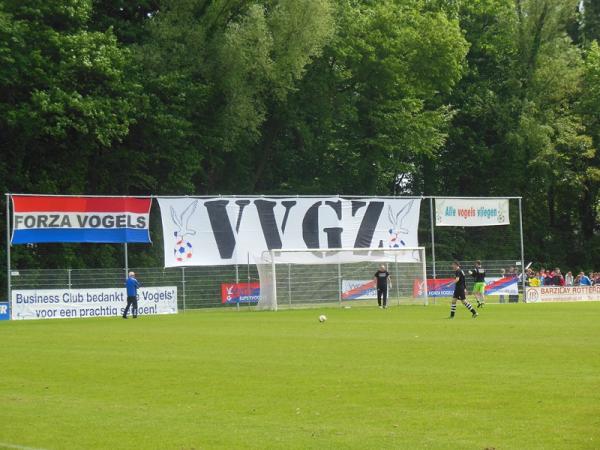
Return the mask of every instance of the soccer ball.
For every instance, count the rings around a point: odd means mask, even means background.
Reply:
[[[320,315],[319,318],[319,322],[323,323],[324,322],[328,319],[327,318],[325,315]]]
[[[176,243],[174,249],[174,257],[177,262],[183,262],[191,258],[193,254],[193,248],[191,243],[183,239],[179,239]]]

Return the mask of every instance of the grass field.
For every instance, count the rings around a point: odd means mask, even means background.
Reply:
[[[1,362],[0,371],[0,448],[89,449],[313,448],[584,449],[600,448],[600,303],[490,305],[473,321],[461,305],[454,321],[447,320],[448,306],[338,309],[285,311],[276,313],[209,311],[136,319],[84,319],[0,323]],[[323,325],[316,320],[323,311],[330,319]]]

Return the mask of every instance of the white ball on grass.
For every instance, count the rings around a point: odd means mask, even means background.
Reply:
[[[319,322],[323,323],[324,322],[328,319],[327,318],[325,315],[320,315],[319,318]]]

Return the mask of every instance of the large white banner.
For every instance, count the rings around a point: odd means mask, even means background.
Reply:
[[[564,302],[587,301],[600,301],[600,285],[596,286],[558,286],[536,287],[530,287],[526,288],[527,303],[550,302]]]
[[[126,304],[126,288],[120,288],[104,289],[55,289],[33,290],[12,290],[11,313],[13,320],[30,319],[79,318],[118,316],[122,315]],[[138,293],[138,315],[177,314],[177,286],[168,286],[166,287],[155,287],[139,288]]]
[[[418,246],[418,227],[420,208],[420,199],[388,199],[380,198],[346,199],[337,197],[323,198],[253,198],[223,197],[207,199],[185,197],[181,198],[159,198],[164,238],[164,259],[166,267],[213,265],[244,264],[261,256],[264,251],[275,249],[319,249],[352,248],[397,248]]]
[[[435,198],[436,226],[458,226],[465,227],[506,225],[510,224],[509,213],[509,199],[475,199],[453,198]]]

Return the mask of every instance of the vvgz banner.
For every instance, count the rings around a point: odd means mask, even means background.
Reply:
[[[436,226],[459,226],[463,227],[484,226],[509,225],[509,199],[464,199],[460,198],[448,199],[442,199],[436,198],[435,202]]]
[[[224,198],[204,199],[186,198],[159,198],[164,236],[164,255],[166,267],[185,266],[243,264],[260,256],[265,250],[280,249],[395,248],[418,246],[419,199],[385,199],[379,198],[347,199],[335,197],[319,198]]]
[[[79,197],[57,196],[27,196],[13,195],[13,244],[67,242],[112,243],[123,243],[128,242],[149,243],[149,215],[152,199],[125,197]]]

